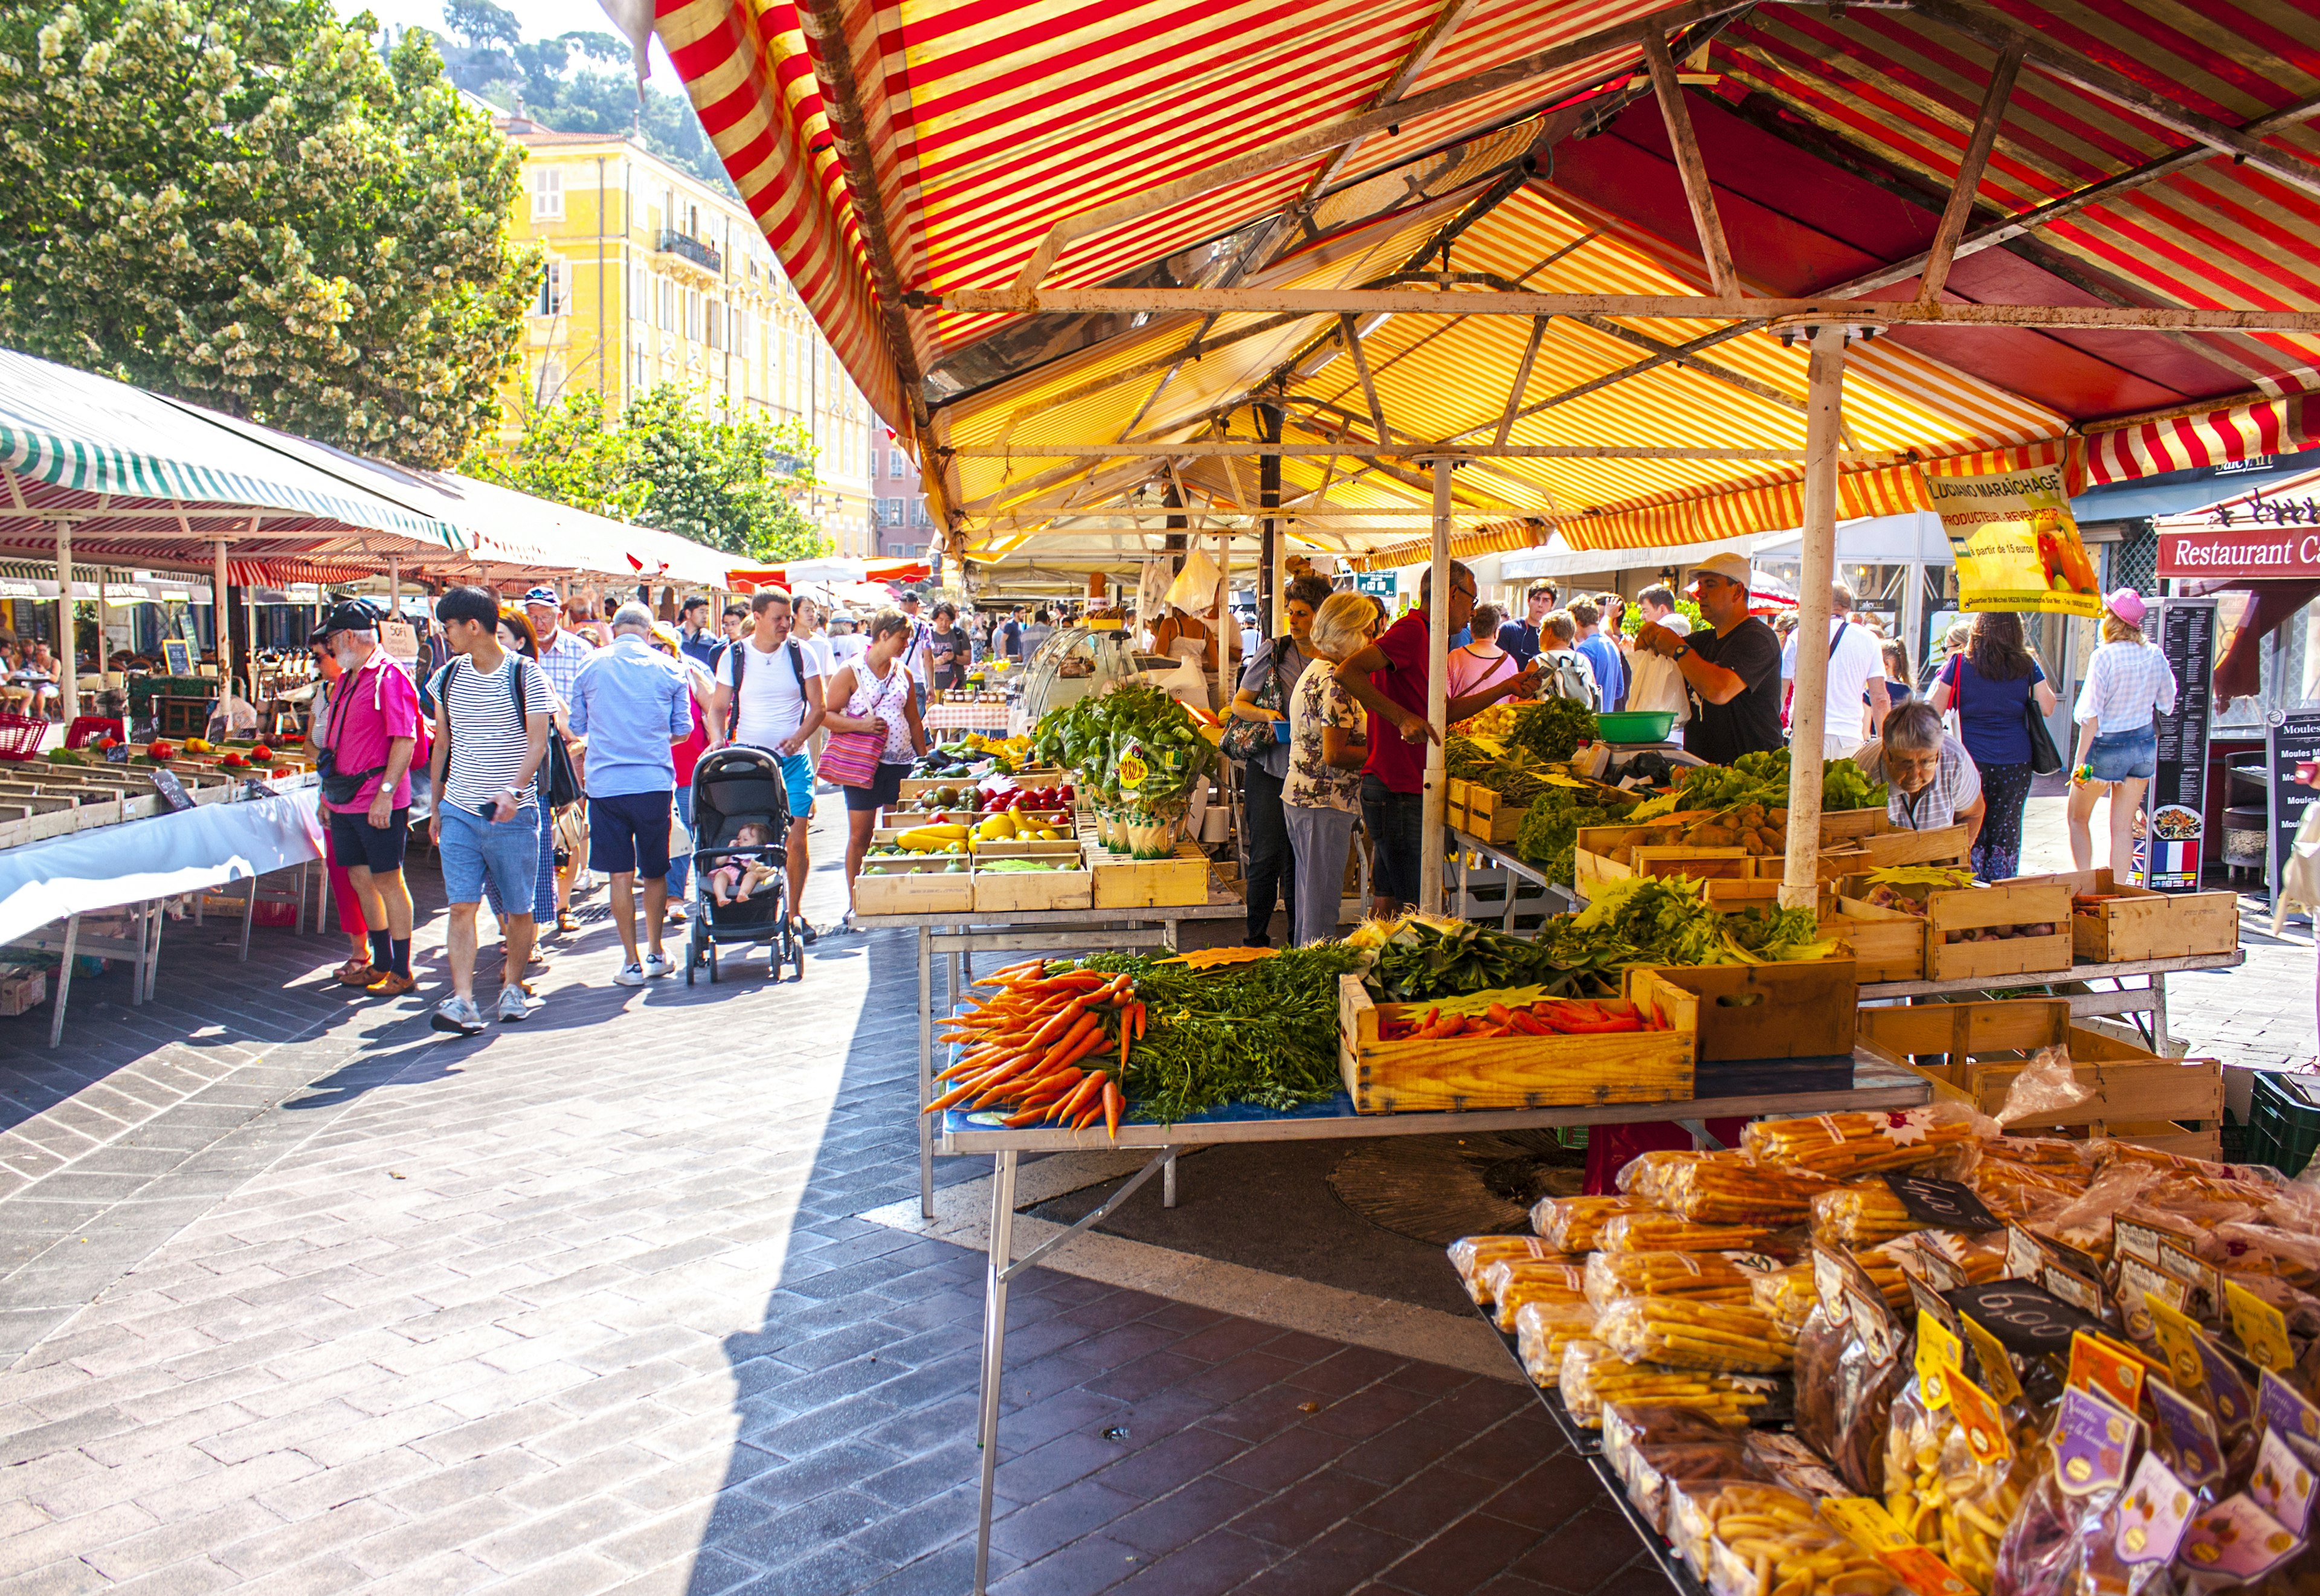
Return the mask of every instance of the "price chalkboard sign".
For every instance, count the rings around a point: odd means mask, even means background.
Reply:
[[[2147,795],[2146,884],[2156,891],[2197,892],[2204,848],[2205,787],[2216,604],[2214,598],[2165,598],[2158,602],[2157,641],[2179,686],[2174,713],[2156,718],[2157,766]]]
[[[2008,1350],[2030,1356],[2069,1352],[2073,1336],[2081,1331],[2100,1335],[2106,1329],[2101,1322],[2066,1303],[2042,1288],[2021,1281],[1997,1281],[1971,1285],[1945,1293],[1952,1305],[1983,1326]]]
[[[2290,857],[2295,834],[2305,810],[2320,794],[2320,791],[2297,781],[2297,767],[2300,763],[2320,761],[2320,711],[2302,710],[2281,713],[2267,729],[2266,739],[2269,820],[2266,878],[2269,890],[2276,897],[2285,861]]]
[[[1971,1189],[1957,1183],[1897,1171],[1886,1173],[1885,1181],[1913,1220],[1937,1229],[1986,1231],[2004,1229],[2004,1222],[1994,1217]]]
[[[185,789],[175,773],[163,769],[156,769],[151,776],[157,791],[173,812],[186,811],[195,807],[195,801]]]

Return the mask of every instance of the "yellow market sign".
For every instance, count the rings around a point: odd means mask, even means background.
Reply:
[[[1955,476],[1924,475],[1925,488],[1951,542],[1959,578],[1960,607],[1966,612],[2044,612],[2097,617],[2102,612],[2099,578],[2085,550],[2071,510],[2060,465],[1991,475]]]

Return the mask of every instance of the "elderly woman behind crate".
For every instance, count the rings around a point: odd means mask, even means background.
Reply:
[[[1917,830],[1937,830],[1961,822],[1967,826],[1969,848],[1980,830],[1986,810],[1980,775],[1963,744],[1945,731],[1942,715],[1925,701],[1916,700],[1896,707],[1885,719],[1881,737],[1864,745],[1853,757],[1871,781],[1888,784],[1890,817],[1896,825]]]
[[[1336,666],[1366,646],[1376,630],[1376,607],[1365,595],[1341,592],[1327,598],[1314,617],[1308,641],[1311,659],[1290,694],[1288,709],[1291,731],[1289,772],[1282,788],[1282,814],[1295,860],[1291,936],[1300,945],[1336,936],[1343,898],[1343,880],[1355,823],[1360,815],[1361,771],[1367,756],[1367,712],[1336,679]]]

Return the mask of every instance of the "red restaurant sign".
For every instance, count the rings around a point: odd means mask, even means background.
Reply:
[[[2161,531],[2156,574],[2162,577],[2194,578],[2261,577],[2320,577],[2320,527],[2307,525],[2253,526]]]

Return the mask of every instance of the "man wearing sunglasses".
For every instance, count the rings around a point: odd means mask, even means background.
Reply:
[[[1695,594],[1705,624],[1684,635],[1655,622],[1640,627],[1634,644],[1675,664],[1690,693],[1691,709],[1683,741],[1687,751],[1712,764],[1728,765],[1744,753],[1775,750],[1784,745],[1780,718],[1781,646],[1771,626],[1749,613],[1751,568],[1746,556],[1734,553],[1715,556],[1696,569]]]

